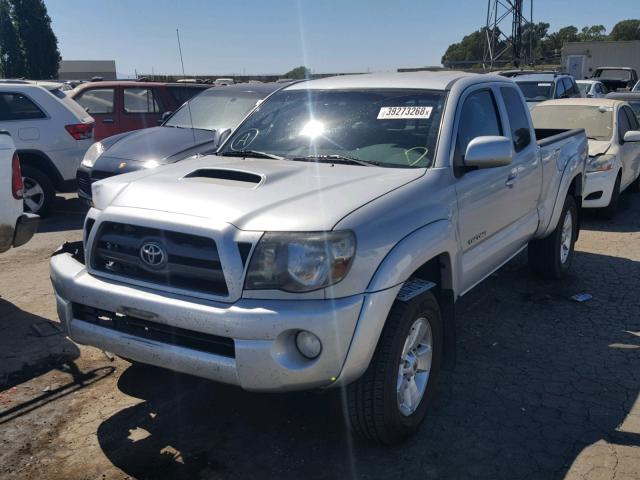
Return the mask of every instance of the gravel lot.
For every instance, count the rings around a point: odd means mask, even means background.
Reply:
[[[78,346],[59,333],[48,271],[48,256],[63,241],[79,240],[84,208],[74,197],[59,198],[59,214],[41,223],[40,232],[28,245],[0,255],[0,477],[70,479],[134,478],[235,479],[260,478],[497,478],[638,479],[640,475],[640,194],[624,194],[620,214],[612,223],[592,217],[585,219],[571,276],[563,283],[542,282],[529,275],[523,254],[466,296],[458,306],[458,361],[456,369],[440,376],[438,395],[419,434],[401,447],[377,448],[351,437],[345,425],[340,392],[271,395],[257,394],[149,367],[133,366],[121,359],[110,360],[97,349]],[[568,300],[571,294],[590,292],[595,298],[583,304]]]

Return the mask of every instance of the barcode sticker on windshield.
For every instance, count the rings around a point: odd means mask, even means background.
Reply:
[[[552,85],[552,83],[538,83],[538,86],[543,87],[553,86]]]
[[[432,113],[433,107],[427,106],[400,106],[396,107],[381,107],[376,119],[429,119]]]

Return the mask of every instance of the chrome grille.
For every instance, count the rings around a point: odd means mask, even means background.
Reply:
[[[100,226],[93,243],[91,266],[97,271],[172,288],[217,295],[228,295],[227,286],[215,241],[211,238],[172,231],[113,222],[103,222]],[[142,247],[150,244],[160,247],[163,251],[163,262],[154,265],[144,261],[141,252]]]

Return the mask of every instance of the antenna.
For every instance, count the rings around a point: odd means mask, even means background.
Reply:
[[[177,40],[178,42],[179,52],[183,77],[183,81],[186,77],[184,66],[180,38],[179,33],[179,29],[176,29]],[[193,121],[191,109],[190,102],[191,101],[187,100],[187,106],[189,114],[191,129],[193,137],[193,142],[195,146],[196,143],[195,131],[193,127]],[[185,90],[188,88],[185,81]]]

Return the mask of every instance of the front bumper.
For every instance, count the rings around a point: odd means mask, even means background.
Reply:
[[[243,299],[233,304],[222,303],[169,294],[94,277],[88,274],[84,265],[67,252],[51,258],[51,278],[54,288],[59,316],[69,336],[78,343],[91,345],[137,361],[242,387],[247,390],[268,391],[299,390],[330,386],[341,375],[358,321],[370,305],[376,305],[375,298],[395,296],[395,290],[332,300],[255,300]],[[81,320],[74,315],[74,303],[121,314],[134,315],[167,327],[232,339],[235,353],[225,356],[141,337]],[[315,334],[322,342],[322,353],[311,361],[299,354],[294,342],[298,330],[306,330]],[[350,372],[349,378],[359,375],[362,369],[360,364],[357,372]]]
[[[603,208],[609,205],[611,198],[617,175],[617,169],[603,172],[590,172],[586,173],[586,177],[582,204],[583,208]]]

